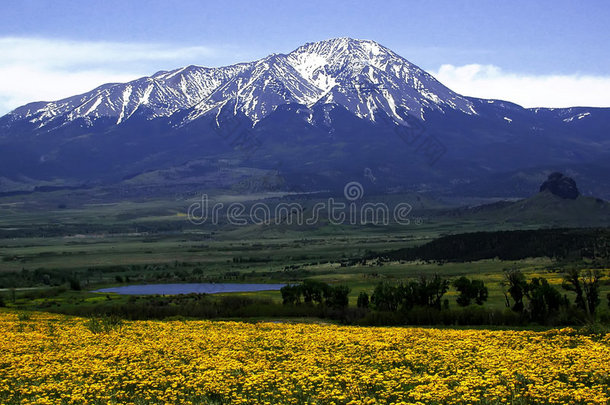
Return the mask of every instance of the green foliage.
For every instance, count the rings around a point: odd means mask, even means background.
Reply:
[[[541,229],[534,230],[499,231],[495,232],[476,232],[445,236],[418,247],[397,250],[383,255],[392,260],[429,260],[462,262],[498,258],[502,260],[517,260],[532,257],[569,258],[595,258],[608,260],[608,248],[600,249],[599,245],[608,246],[610,242],[610,229]]]
[[[85,325],[92,333],[97,334],[104,333],[108,333],[115,330],[120,331],[123,325],[123,321],[119,317],[115,315],[110,315],[112,316],[93,317],[88,320]]]
[[[589,322],[583,327],[578,330],[579,334],[585,335],[597,338],[601,340],[610,332],[610,328],[607,324],[605,325],[598,322]]]
[[[23,295],[24,298],[32,300],[41,299],[46,299],[56,297],[60,295],[66,291],[66,287],[52,287],[54,288],[49,288],[33,289],[25,292]]]
[[[286,285],[280,289],[281,294],[284,305],[289,304],[295,305],[300,303],[301,289],[299,285]]]
[[[67,283],[70,277],[63,270],[39,268],[38,269],[32,270],[23,269],[19,271],[0,272],[0,288],[30,287],[35,285],[58,286]]]
[[[583,271],[582,282],[586,300],[588,312],[590,315],[594,315],[598,306],[601,302],[599,295],[600,281],[602,276],[600,271],[596,269],[588,269]]]
[[[436,274],[430,279],[425,276],[421,276],[417,284],[414,284],[416,293],[415,294],[415,299],[414,304],[417,305],[432,307],[439,309],[441,309],[442,298],[449,288],[450,282],[447,280],[442,278],[437,274]]]
[[[71,290],[78,291],[82,290],[81,289],[81,285],[79,280],[75,278],[71,278],[69,281],[69,285]]]
[[[526,278],[520,270],[516,269],[506,269],[504,273],[506,282],[508,286],[508,293],[514,302],[510,309],[521,314],[525,308],[523,300],[527,293],[528,285]],[[508,296],[507,299],[507,306],[509,303]]]
[[[31,318],[31,314],[26,312],[21,312],[16,316],[18,316],[18,320],[21,322],[26,322],[30,320]]]
[[[557,313],[561,305],[567,305],[566,299],[552,286],[551,286],[545,278],[533,278],[529,283],[526,294],[529,301],[528,310],[533,321],[542,322],[550,316]]]
[[[479,280],[472,280],[472,281],[471,285],[474,292],[473,296],[476,303],[476,304],[481,305],[488,299],[488,290],[483,281]]]
[[[276,303],[269,299],[255,298],[238,295],[216,296],[201,294],[190,294],[171,296],[151,296],[139,297],[126,303],[119,301],[107,301],[102,304],[87,304],[67,307],[61,312],[91,318],[87,323],[87,327],[95,333],[103,333],[114,328],[115,323],[106,320],[119,319],[141,320],[146,319],[176,319],[195,318],[218,319],[277,318],[295,317],[300,318],[324,318],[336,320],[345,323],[354,323],[363,317],[363,311],[359,309],[346,307],[340,308],[327,305],[284,305]]]
[[[468,307],[460,307],[457,309],[446,309],[440,310],[435,308],[423,307],[415,307],[411,310],[391,312],[385,311],[368,311],[364,317],[357,322],[359,325],[368,326],[409,325],[442,325],[454,327],[457,326],[491,326],[495,325],[500,326],[521,326],[525,324],[523,318],[513,311],[509,310],[488,309],[480,306],[472,306]]]
[[[69,212],[80,217],[73,225],[47,225],[49,213],[45,212],[30,221],[3,218],[2,234],[19,237],[2,242],[0,288],[16,288],[16,299],[11,297],[11,289],[4,293],[6,304],[19,309],[41,310],[99,316],[114,314],[129,319],[161,319],[174,316],[224,319],[302,317],[330,318],[346,322],[379,313],[372,294],[380,280],[392,281],[391,287],[406,279],[401,289],[396,288],[393,316],[400,318],[400,323],[440,321],[444,324],[493,324],[523,322],[536,318],[536,322],[555,325],[577,325],[586,322],[586,311],[573,306],[575,293],[565,292],[570,300],[570,307],[548,310],[548,298],[529,282],[521,313],[502,308],[502,290],[498,288],[497,277],[507,264],[495,259],[472,263],[462,262],[479,257],[537,256],[541,252],[561,260],[529,258],[510,265],[519,266],[525,274],[555,271],[548,279],[553,284],[568,262],[584,268],[607,268],[603,260],[607,230],[579,229],[553,229],[519,232],[505,236],[490,232],[441,238],[432,255],[425,259],[444,263],[443,268],[429,262],[388,263],[382,260],[359,261],[373,251],[382,252],[412,246],[444,234],[522,226],[518,223],[486,224],[460,222],[458,227],[454,218],[440,220],[405,233],[405,227],[321,227],[296,230],[265,229],[263,235],[258,227],[231,229],[227,239],[221,226],[204,232],[172,232],[189,221],[176,217],[175,201],[171,200],[167,228],[157,222],[135,221],[142,213],[133,211],[133,206],[158,205],[156,201],[145,201],[137,204],[96,207],[95,211]],[[304,297],[295,286],[291,298],[272,291],[247,295],[249,299],[225,299],[220,296],[196,297],[139,297],[134,301],[114,296],[109,301],[84,291],[69,291],[69,278],[79,279],[83,290],[93,290],[115,282],[154,283],[192,282],[271,282],[295,285],[308,278],[333,284],[338,277],[349,286],[366,294],[370,305],[365,306],[357,293],[350,297],[354,306],[340,309],[329,307],[333,300],[331,290],[310,291],[310,304],[301,306]],[[446,293],[441,300],[422,292],[416,277],[420,274],[430,274],[426,284],[432,284],[431,275],[435,272],[448,279],[464,274],[474,285],[479,277],[489,289],[487,302],[480,296],[483,306],[474,306],[478,298],[471,298],[464,312],[454,303],[461,291],[450,297],[451,307],[445,307]],[[106,238],[46,238],[38,240],[18,240],[32,232],[38,235],[92,234],[105,233]],[[601,234],[599,246],[587,250],[586,240]],[[604,322],[609,312],[598,306],[595,318]],[[610,284],[601,282],[599,296],[605,298]],[[113,218],[123,214],[127,225],[116,225]],[[156,216],[166,209],[147,210]],[[563,243],[575,237],[576,244]],[[550,312],[546,318],[535,314]],[[46,287],[26,290],[20,287]],[[70,210],[81,203],[70,203]],[[125,236],[130,231],[141,235]],[[6,231],[13,228],[26,231]]]
[[[325,301],[326,305],[336,308],[344,308],[348,306],[349,301],[348,297],[350,290],[348,286],[342,285],[338,285],[329,288],[325,290]]]
[[[581,284],[580,277],[580,270],[574,267],[569,269],[565,272],[564,279],[562,285],[565,290],[574,292],[576,296],[575,301],[575,306],[585,312],[587,311],[587,307],[584,296],[584,292]]]
[[[314,302],[320,304],[323,302],[323,298],[327,293],[329,286],[325,283],[313,280],[306,280],[300,285],[300,290],[303,297],[305,303],[310,303]]]
[[[463,276],[453,282],[453,285],[460,294],[459,295],[456,300],[459,305],[464,307],[470,305],[472,298],[471,285],[471,281]]]
[[[453,285],[460,294],[456,300],[459,306],[469,306],[473,299],[478,305],[482,305],[488,299],[488,289],[481,280],[471,280],[463,276],[453,282]]]
[[[564,281],[562,285],[564,289],[574,292],[576,296],[575,301],[575,306],[591,316],[595,314],[597,306],[600,304],[600,280],[602,276],[601,272],[596,269],[590,269],[584,270],[574,267],[567,270],[564,276]]]
[[[363,308],[365,309],[369,307],[369,296],[365,291],[361,291],[358,296],[357,303],[357,307],[359,308]]]
[[[418,279],[396,285],[392,285],[387,283],[380,283],[376,286],[371,298],[371,302],[376,310],[383,311],[409,310],[416,306],[428,307],[441,309],[442,298],[449,288],[449,281],[442,278],[438,275],[434,275],[431,279],[423,276]]]
[[[396,311],[400,303],[400,298],[399,294],[398,287],[385,282],[382,282],[377,285],[372,293],[370,301],[374,309],[381,311]]]
[[[340,285],[338,286],[331,286],[325,283],[313,280],[306,280],[300,285],[286,285],[280,289],[282,296],[283,304],[291,304],[293,305],[301,303],[301,296],[303,296],[303,301],[308,304],[316,303],[319,305],[324,304],[330,307],[341,308],[347,307],[349,302],[348,297],[350,290],[347,286]]]

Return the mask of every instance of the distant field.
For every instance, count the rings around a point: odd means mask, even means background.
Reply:
[[[10,305],[24,305],[31,309],[69,305],[96,297],[86,291],[101,287],[141,282],[244,282],[296,283],[308,278],[332,284],[347,284],[350,288],[350,305],[355,306],[358,294],[362,291],[369,293],[381,281],[397,282],[423,275],[438,274],[451,280],[463,276],[484,281],[489,289],[488,308],[505,308],[504,269],[519,268],[529,277],[541,276],[572,298],[572,293],[561,290],[562,269],[550,258],[533,258],[511,261],[493,259],[462,263],[426,263],[417,261],[361,262],[370,252],[380,253],[424,244],[442,235],[500,229],[535,229],[538,225],[510,223],[459,216],[440,215],[436,203],[415,203],[412,195],[403,198],[414,203],[413,222],[408,225],[333,225],[323,218],[314,226],[287,224],[235,226],[227,223],[194,225],[187,221],[185,213],[196,196],[173,199],[145,198],[115,202],[101,195],[96,203],[90,203],[91,195],[70,194],[56,192],[31,194],[16,202],[9,198],[0,199],[0,295]],[[28,294],[18,289],[34,287],[44,289],[57,284],[67,286],[70,280],[76,281],[82,290],[63,293],[49,297]],[[236,294],[281,302],[280,292],[262,292]],[[253,196],[219,195],[216,199],[224,201],[246,201]],[[605,295],[610,292],[608,276],[601,286],[602,308],[606,308]],[[455,306],[456,291],[451,288],[445,297]],[[303,205],[311,205],[313,201],[303,200]],[[113,297],[118,301],[125,301],[126,297]],[[398,201],[404,197],[392,196]],[[41,283],[43,275],[47,283]]]

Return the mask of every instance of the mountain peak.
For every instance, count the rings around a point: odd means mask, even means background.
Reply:
[[[319,41],[311,42],[306,43],[298,48],[296,49],[302,48],[319,45],[322,46],[334,46],[347,48],[349,47],[376,46],[382,47],[380,44],[373,40],[365,39],[357,39],[349,37],[337,37]]]
[[[528,110],[506,102],[469,98],[453,92],[423,70],[374,41],[342,37],[306,44],[287,54],[273,54],[258,60],[217,68],[190,66],[164,71],[126,83],[104,84],[86,93],[51,102],[30,103],[0,118],[0,190],[24,182],[19,187],[58,185],[74,186],[94,182],[115,181],[134,174],[175,167],[176,162],[199,162],[195,166],[160,176],[174,185],[174,173],[192,173],[194,184],[223,186],[277,163],[312,191],[340,187],[366,173],[360,180],[376,182],[375,187],[399,190],[438,188],[444,190],[488,190],[496,195],[497,185],[485,188],[486,176],[518,171],[535,165],[590,172],[587,161],[596,162],[594,173],[606,173],[609,147],[603,141],[610,130],[610,109],[588,113],[588,109]],[[569,179],[553,174],[544,188],[572,199],[579,192]],[[517,175],[511,190],[529,189],[527,174],[523,183]],[[231,162],[235,170],[225,175],[223,162]],[[442,155],[443,161],[432,170],[422,162],[433,165]],[[545,191],[539,198],[556,197]],[[589,195],[589,185],[583,184],[584,193]]]
[[[358,59],[362,62],[370,62],[379,57],[397,57],[397,55],[387,48],[374,41],[370,40],[355,39],[347,37],[340,37],[321,41],[306,43],[290,53],[290,55],[299,54],[305,54],[322,56],[328,61],[332,61],[338,59]]]
[[[110,125],[121,125],[133,116],[150,120],[163,117],[181,116],[174,121],[177,125],[184,125],[203,116],[215,114],[225,105],[233,105],[234,114],[245,114],[254,125],[281,105],[295,103],[310,107],[319,104],[339,104],[362,119],[375,121],[378,114],[386,114],[398,123],[403,123],[408,115],[424,120],[426,111],[458,110],[467,114],[476,114],[472,102],[448,89],[424,71],[375,41],[342,37],[304,44],[288,54],[272,54],[257,61],[218,68],[191,66],[179,69],[157,72],[153,77],[146,77],[122,84],[104,85],[84,94],[49,103],[34,103],[11,112],[11,120],[26,120],[38,130],[52,131],[79,119],[87,128],[100,119]]]

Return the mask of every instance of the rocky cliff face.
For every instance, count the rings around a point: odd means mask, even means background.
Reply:
[[[561,173],[555,172],[550,174],[547,180],[542,184],[540,188],[540,192],[547,191],[561,198],[566,199],[576,199],[580,194],[575,182],[572,178],[565,176]]]

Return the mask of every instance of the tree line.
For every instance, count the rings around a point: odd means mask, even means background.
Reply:
[[[280,289],[282,297],[283,304],[299,305],[302,302],[306,304],[312,304],[325,305],[329,307],[340,308],[344,308],[348,306],[349,301],[348,296],[350,292],[350,288],[344,285],[332,286],[326,283],[314,280],[305,280],[302,284],[296,285],[286,285]]]
[[[169,296],[153,296],[124,298],[107,296],[105,301],[90,303],[84,300],[63,305],[55,298],[66,289],[58,287],[44,291],[45,297],[39,296],[40,291],[20,292],[37,299],[30,302],[38,306],[22,309],[40,309],[83,316],[117,316],[129,319],[161,319],[178,316],[199,318],[310,317],[333,319],[347,324],[372,325],[524,325],[533,322],[550,325],[579,325],[598,319],[609,324],[608,311],[599,311],[602,274],[597,270],[570,269],[565,273],[562,285],[556,287],[543,277],[527,278],[519,269],[505,269],[502,283],[505,299],[505,309],[487,307],[488,289],[483,281],[462,277],[452,280],[437,275],[421,277],[397,283],[381,282],[370,292],[363,291],[358,295],[356,305],[349,305],[350,288],[343,285],[331,285],[315,280],[306,280],[300,284],[284,286],[281,290],[282,304],[269,299],[243,297],[234,295],[220,296],[197,294]],[[453,306],[445,296],[452,287],[457,292]],[[0,294],[0,307],[7,304]]]
[[[389,260],[423,260],[463,262],[497,258],[504,260],[518,260],[533,257],[548,257],[558,259],[580,259],[585,258],[601,260],[607,262],[610,257],[610,230],[605,228],[598,229],[549,229],[485,232],[476,232],[444,236],[417,247],[401,249],[378,255],[382,258]]]
[[[485,323],[485,319],[494,324],[525,324],[531,322],[542,324],[578,324],[595,319],[597,309],[601,302],[600,287],[602,275],[599,270],[584,270],[573,268],[565,272],[560,290],[543,277],[533,277],[529,281],[520,269],[504,269],[503,290],[505,298],[505,307],[509,314],[496,311],[489,311],[482,307],[488,301],[489,290],[483,281],[462,276],[452,281],[438,275],[426,276],[397,283],[380,282],[370,294],[365,291],[359,292],[356,305],[364,319],[361,323],[407,323],[422,322],[456,324],[472,324]],[[281,290],[283,304],[290,306],[323,306],[331,308],[347,309],[350,289],[346,286],[332,286],[322,282],[307,279],[302,284],[285,286]],[[449,299],[443,298],[452,286],[458,294],[454,301],[462,310],[451,311]],[[572,301],[568,298],[567,292],[572,292],[574,297]],[[384,318],[383,313],[396,315]]]

